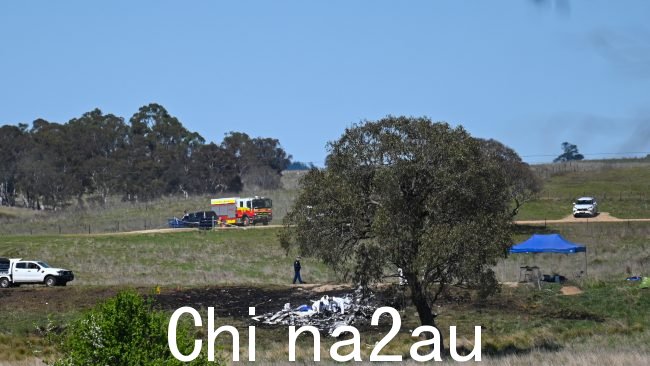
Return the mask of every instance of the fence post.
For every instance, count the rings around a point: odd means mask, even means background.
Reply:
[[[92,225],[88,224],[88,234],[91,234],[91,226]]]

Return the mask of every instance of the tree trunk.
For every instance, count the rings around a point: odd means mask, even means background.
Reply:
[[[406,275],[411,293],[411,299],[418,313],[421,325],[426,325],[438,328],[435,323],[435,316],[432,312],[432,309],[428,301],[422,285],[418,280],[417,275],[412,275]],[[448,354],[444,344],[444,335],[439,330],[441,347],[441,354],[443,357]],[[432,335],[425,333],[427,339],[430,339]]]
[[[408,282],[411,292],[411,299],[417,311],[422,325],[426,325],[435,326],[435,318],[431,310],[431,306],[429,305],[422,287],[416,276],[407,276]]]

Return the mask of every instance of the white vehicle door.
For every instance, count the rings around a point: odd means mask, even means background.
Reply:
[[[14,264],[13,273],[13,281],[16,282],[28,282],[31,280],[30,279],[27,267],[28,262],[17,262]]]
[[[30,278],[30,282],[42,282],[44,279],[44,273],[42,269],[38,264],[31,262],[27,264],[27,268]]]

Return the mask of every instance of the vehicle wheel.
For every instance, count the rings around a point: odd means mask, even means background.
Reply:
[[[54,277],[50,276],[46,277],[44,282],[47,287],[51,287],[55,286],[57,281],[56,280]]]
[[[263,225],[266,226],[269,224],[268,218],[267,220],[266,218],[263,222]]]
[[[6,288],[10,287],[10,283],[8,279],[7,278],[4,278],[0,279],[0,288]]]
[[[249,218],[246,216],[244,216],[242,222],[243,226],[249,226],[250,222]]]

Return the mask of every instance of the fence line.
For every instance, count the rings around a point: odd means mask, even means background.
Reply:
[[[168,218],[155,217],[153,218],[110,220],[104,219],[79,222],[34,221],[30,220],[22,222],[13,222],[0,224],[0,235],[50,235],[57,234],[61,235],[70,234],[85,234],[114,233],[143,230],[166,228],[168,227]]]
[[[538,194],[536,198],[540,200],[559,200],[563,201],[565,200],[572,201],[580,197],[587,196],[596,198],[598,202],[611,201],[636,201],[647,202],[650,198],[650,185],[648,189],[649,192],[643,192],[623,191],[607,192],[587,191],[585,190],[572,193],[562,192],[561,193],[545,190]]]

